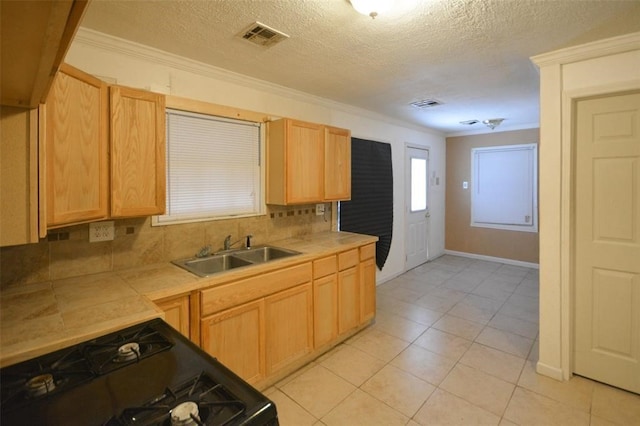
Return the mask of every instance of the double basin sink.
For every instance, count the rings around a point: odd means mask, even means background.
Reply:
[[[247,249],[240,249],[227,252],[219,253],[209,256],[200,258],[196,257],[172,262],[178,266],[201,277],[206,277],[234,269],[246,267],[271,261],[285,258],[301,254],[300,252],[295,251],[272,246],[263,246]]]

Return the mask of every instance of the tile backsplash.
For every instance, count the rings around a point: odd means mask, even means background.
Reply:
[[[115,240],[89,243],[88,224],[48,231],[48,237],[35,244],[0,248],[0,287],[10,284],[29,283],[59,279],[95,273],[120,270],[131,267],[169,261],[193,256],[202,246],[211,245],[213,251],[221,250],[226,236],[231,235],[233,241],[239,240],[248,234],[253,234],[252,244],[258,245],[283,239],[335,229],[331,218],[336,206],[327,204],[325,215],[315,216],[315,206],[267,206],[267,214],[263,216],[164,226],[151,227],[151,218],[143,218],[115,220]]]

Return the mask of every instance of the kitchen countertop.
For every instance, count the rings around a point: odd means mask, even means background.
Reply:
[[[152,301],[162,299],[264,273],[268,271],[306,262],[316,258],[357,247],[377,241],[378,237],[342,232],[325,232],[272,242],[267,244],[301,252],[301,255],[225,272],[211,277],[201,278],[168,262],[123,270],[31,284],[10,286],[0,292],[0,367],[10,365],[136,324],[155,318],[164,317],[164,313]]]

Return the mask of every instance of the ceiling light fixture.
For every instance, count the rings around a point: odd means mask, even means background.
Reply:
[[[493,118],[495,119],[491,119],[483,120],[482,123],[484,124],[488,127],[493,130],[501,124],[504,120],[504,118]]]
[[[379,14],[383,14],[389,10],[393,4],[393,0],[349,0],[353,8],[358,12],[364,15],[370,16],[374,20]]]

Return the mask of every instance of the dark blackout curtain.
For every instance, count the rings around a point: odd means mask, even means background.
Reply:
[[[376,246],[376,263],[380,271],[385,263],[389,253],[392,237],[393,215],[393,182],[391,152],[390,144],[360,139],[352,138],[352,196],[350,201],[340,202],[340,230],[378,236],[379,240]]]

